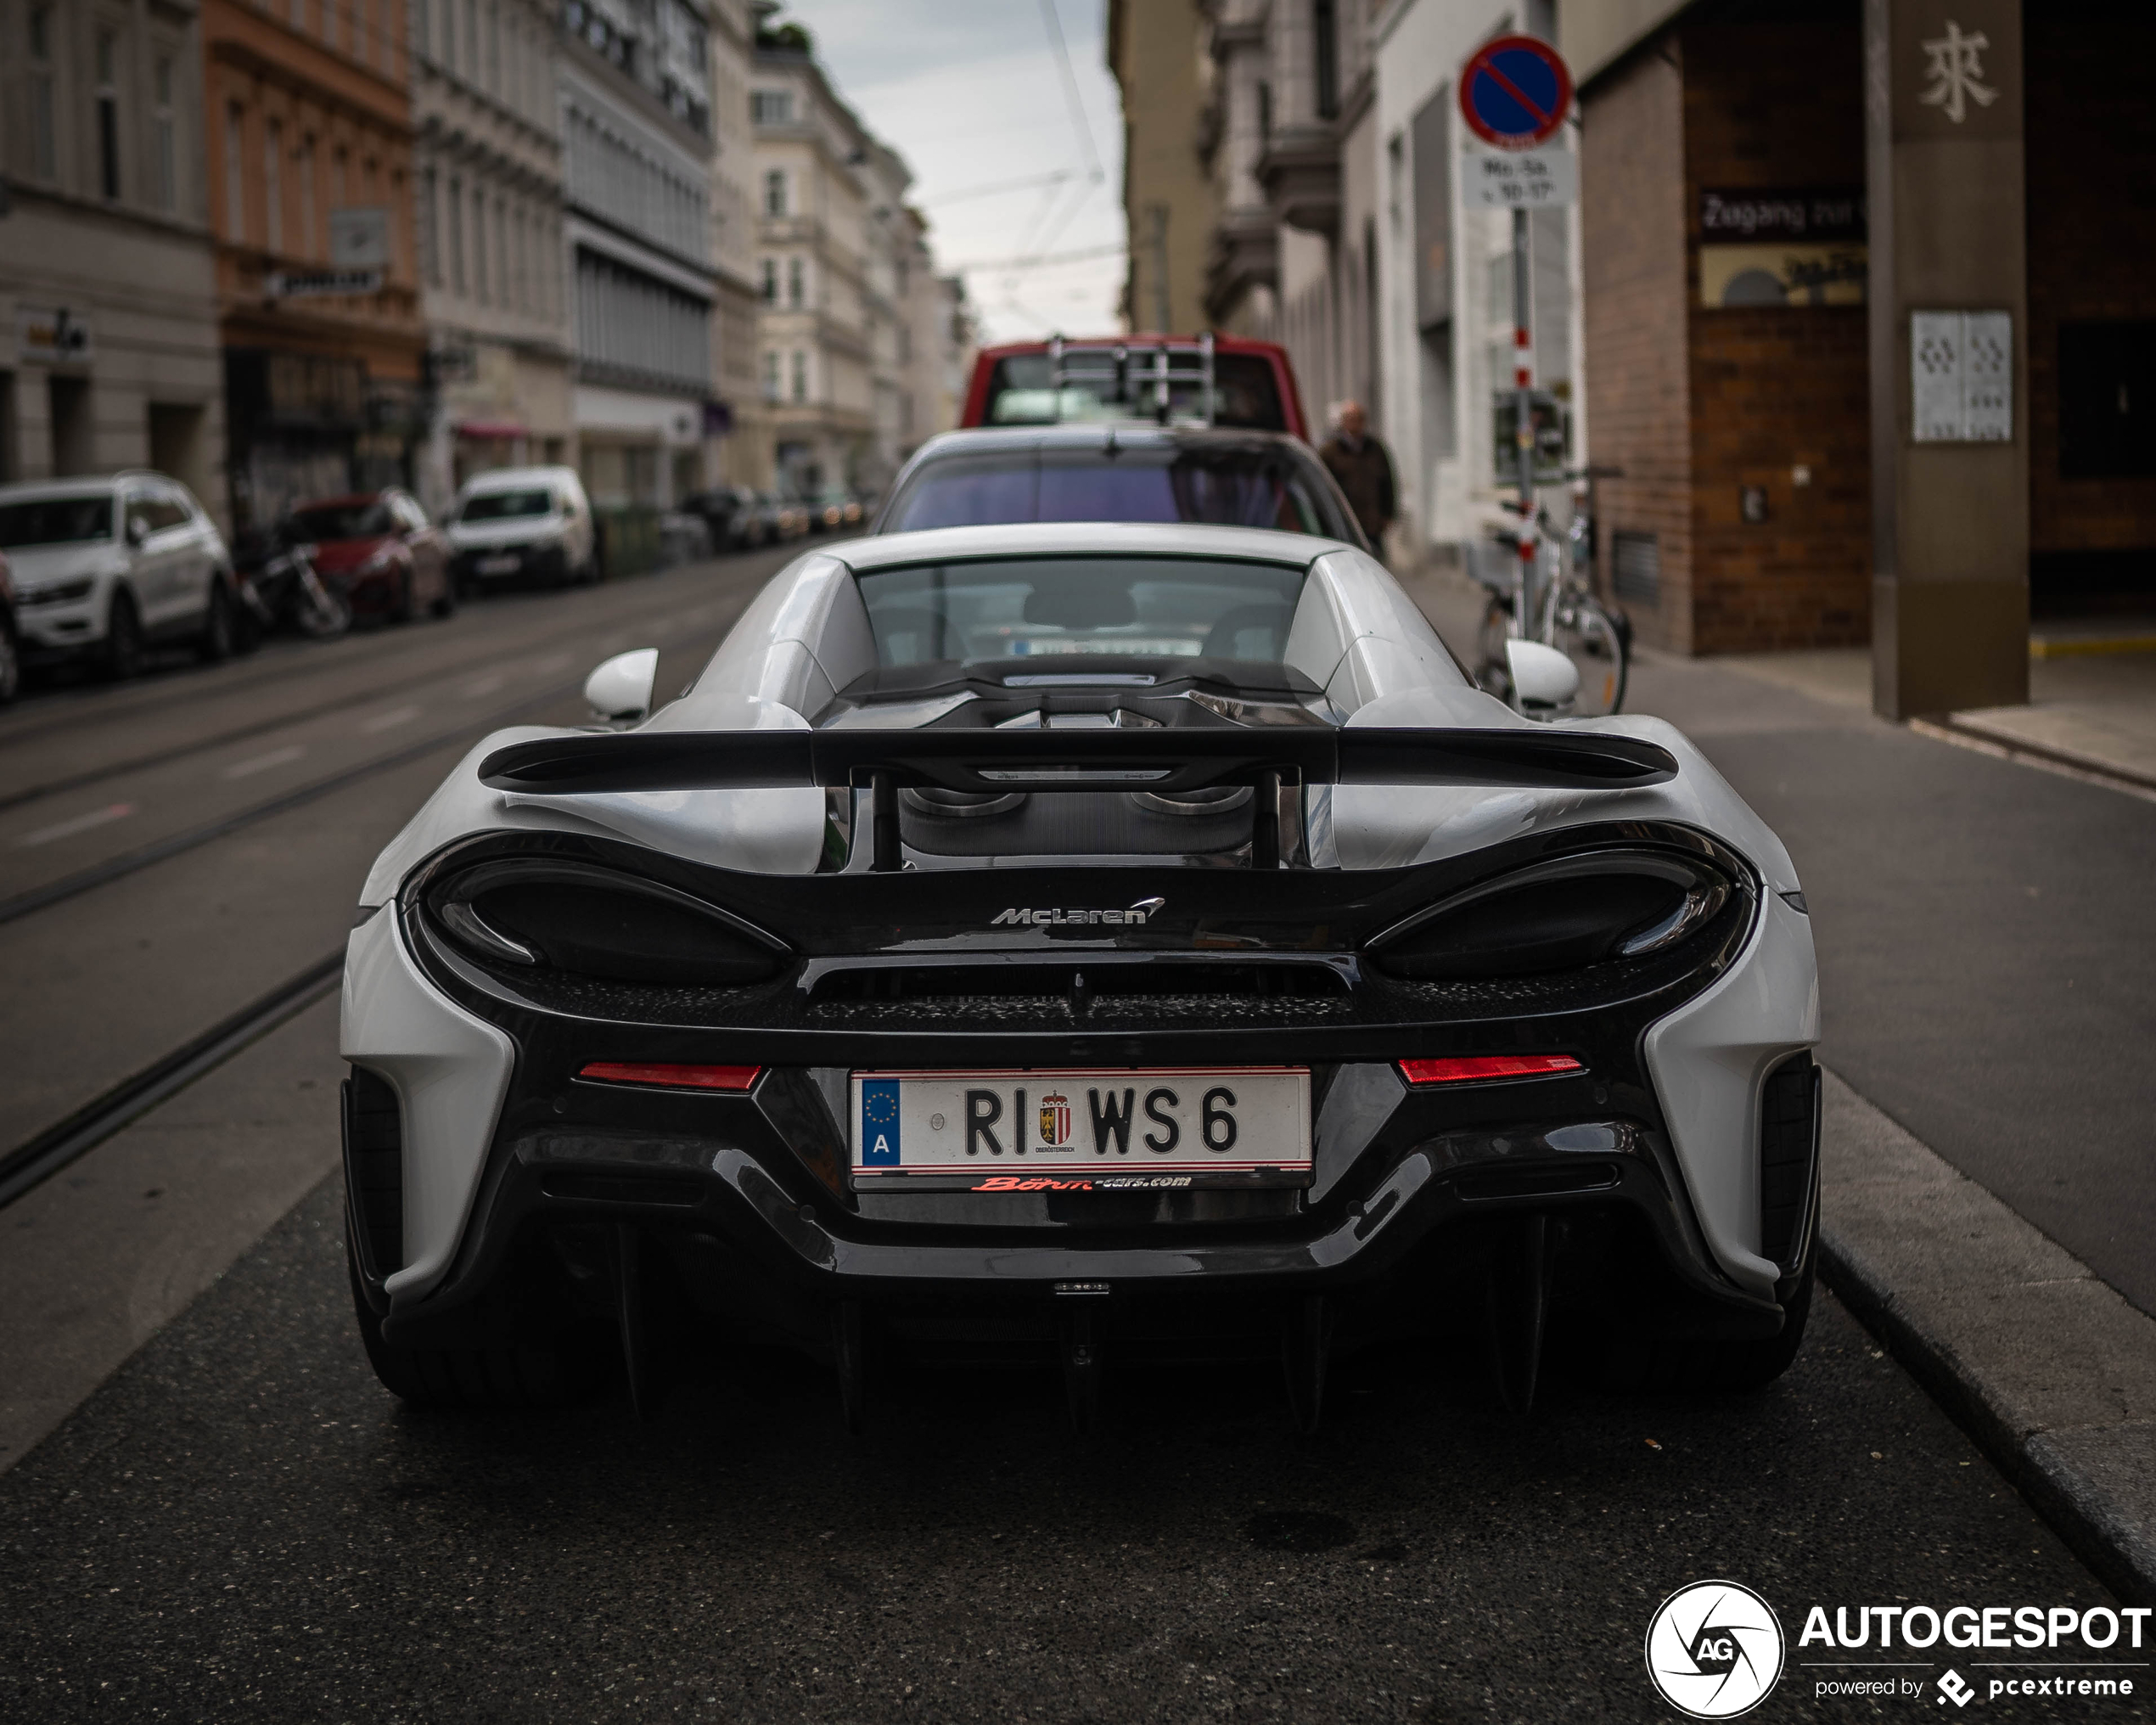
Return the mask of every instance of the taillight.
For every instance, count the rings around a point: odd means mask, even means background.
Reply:
[[[576,1075],[581,1079],[594,1082],[660,1087],[735,1092],[750,1090],[762,1069],[755,1066],[596,1062],[585,1065]]]
[[[1400,1071],[1409,1084],[1418,1086],[1546,1076],[1584,1070],[1581,1062],[1569,1055],[1505,1055],[1409,1059],[1398,1061]]]

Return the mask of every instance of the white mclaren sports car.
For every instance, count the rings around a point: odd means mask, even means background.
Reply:
[[[1503,1399],[1524,1408],[1558,1338],[1622,1385],[1756,1386],[1783,1369],[1799,1345],[1812,1288],[1819,1110],[1814,952],[1802,891],[1783,846],[1680,733],[1651,717],[1564,718],[1565,665],[1521,649],[1513,683],[1552,716],[1530,717],[1475,689],[1411,600],[1364,550],[1323,537],[1202,525],[1033,524],[890,534],[809,552],[767,585],[682,697],[651,712],[655,653],[625,655],[592,673],[593,727],[503,731],[465,758],[373,866],[351,937],[342,1010],[351,1278],[368,1353],[398,1396],[454,1404],[542,1402],[612,1380],[648,1398],[667,1335],[693,1322],[801,1347],[829,1363],[856,1424],[879,1361],[1058,1364],[1081,1425],[1115,1363],[1240,1351],[1280,1362],[1295,1417],[1316,1422],[1330,1356],[1437,1329],[1484,1337]]]

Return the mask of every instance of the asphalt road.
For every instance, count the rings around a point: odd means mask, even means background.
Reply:
[[[1531,1421],[1500,1417],[1474,1357],[1388,1354],[1344,1365],[1317,1438],[1296,1438],[1270,1372],[1110,1377],[1108,1429],[1075,1441],[1049,1378],[932,1375],[883,1386],[868,1434],[845,1438],[824,1374],[783,1356],[699,1353],[650,1424],[615,1401],[545,1418],[452,1419],[406,1413],[373,1383],[351,1327],[336,1222],[334,1004],[284,1026],[0,1216],[0,1719],[575,1719],[634,1713],[736,1719],[1656,1719],[1640,1655],[1648,1615],[1671,1588],[1714,1575],[1759,1587],[1794,1637],[1812,1604],[2100,1603],[2103,1592],[1951,1424],[1828,1299],[1793,1372],[1758,1397],[1615,1401],[1560,1376]],[[778,558],[766,555],[591,592],[474,607],[458,618],[115,689],[53,693],[0,720],[0,901],[51,889],[197,834],[173,854],[0,924],[0,965],[36,985],[0,996],[0,1148],[20,1139],[338,943],[367,862],[465,746],[513,703],[529,717],[581,717],[570,689],[603,653],[660,638],[670,689]],[[1640,696],[1682,719],[1790,839],[1812,896],[1827,970],[1829,1059],[1945,1155],[2011,1139],[2054,1083],[2080,1110],[2056,1135],[2113,1169],[2136,1093],[2109,1066],[2142,997],[2123,982],[2061,1026],[2018,1025],[2018,999],[2049,1006],[2080,972],[2047,952],[2117,890],[2098,849],[2137,838],[2100,792],[1936,745],[1705,666],[1643,672]],[[1821,1649],[1796,1648],[1763,1719],[1879,1717],[1894,1705],[1812,1700]],[[2074,1062],[2071,1082],[2007,1071],[2017,1033]],[[2087,1703],[1987,1703],[1987,1717],[2087,1717]],[[2132,920],[2083,941],[2146,958]],[[1945,1047],[1951,1069],[1891,1087],[1917,1055]],[[2041,855],[2046,823],[2076,854]]]
[[[647,1425],[616,1402],[549,1417],[448,1418],[405,1413],[373,1383],[349,1322],[335,1181],[328,1181],[0,1485],[0,1716],[12,1719],[568,1720],[642,1717],[730,1720],[1654,1720],[1641,1658],[1648,1618],[1668,1591],[1704,1576],[1742,1578],[1772,1602],[1793,1641],[1810,1607],[1895,1600],[2094,1604],[2106,1596],[1956,1430],[1830,1301],[1792,1373],[1758,1397],[1619,1401],[1558,1387],[1528,1423],[1497,1416],[1470,1360],[1390,1355],[1344,1370],[1319,1436],[1294,1436],[1276,1379],[1259,1369],[1110,1380],[1107,1429],[1090,1442],[1067,1435],[1056,1379],[931,1374],[887,1388],[862,1439],[842,1435],[828,1378],[783,1356],[704,1355]],[[1818,1648],[1799,1650],[1760,1719],[1873,1718],[1894,1709],[1812,1699]],[[2089,1717],[2086,1703],[1987,1705],[1985,1717]]]

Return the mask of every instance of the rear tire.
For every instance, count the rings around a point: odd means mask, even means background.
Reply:
[[[589,1395],[597,1376],[591,1362],[561,1337],[548,1344],[525,1343],[462,1348],[415,1347],[390,1342],[383,1337],[381,1320],[368,1302],[347,1213],[346,1234],[348,1271],[361,1340],[379,1381],[393,1395],[412,1405],[450,1410],[532,1409],[562,1406]]]
[[[458,608],[459,596],[456,579],[446,568],[442,575],[442,591],[431,607],[432,615],[438,619],[447,619],[454,615]]]
[[[141,672],[144,660],[144,645],[138,611],[131,593],[124,587],[115,589],[109,606],[107,632],[98,655],[99,673],[109,681],[126,681]]]

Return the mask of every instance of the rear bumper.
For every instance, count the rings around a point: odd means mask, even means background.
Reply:
[[[401,1233],[379,1264],[359,1239],[365,1283],[392,1339],[455,1345],[504,1321],[501,1303],[484,1298],[516,1263],[540,1260],[603,1290],[611,1236],[625,1224],[660,1249],[691,1304],[812,1345],[827,1334],[834,1302],[857,1301],[945,1334],[1030,1334],[1049,1322],[1060,1284],[1103,1284],[1119,1310],[1143,1310],[1163,1334],[1267,1321],[1281,1302],[1322,1292],[1374,1328],[1442,1324],[1442,1288],[1484,1262],[1510,1216],[1552,1217],[1576,1303],[1647,1326],[1720,1334],[1773,1334],[1783,1319],[1767,1276],[1733,1274],[1702,1222],[1685,1153],[1645,1079],[1640,1027],[1614,1026],[1579,1076],[1411,1090],[1390,1063],[1306,1037],[1317,1078],[1309,1189],[1090,1194],[855,1193],[845,1174],[845,1067],[772,1063],[747,1094],[688,1094],[581,1084],[572,1075],[588,1059],[714,1059],[711,1034],[546,1017],[492,1023],[451,997],[419,969],[392,908],[355,932],[346,1000],[345,1055],[396,1090],[406,1127]],[[1720,1183],[1738,1190],[1757,1160],[1756,1136],[1709,1145],[1687,1132],[1697,1155],[1732,1165]],[[1420,1037],[1387,1054],[1433,1053]],[[893,1064],[864,1047],[856,1065]]]

